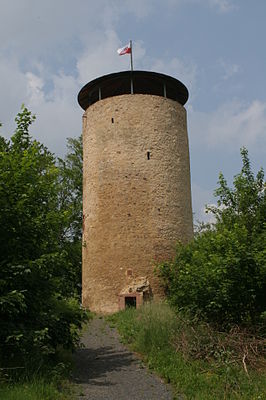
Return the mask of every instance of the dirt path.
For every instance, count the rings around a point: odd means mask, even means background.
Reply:
[[[77,399],[90,400],[172,400],[172,395],[170,387],[162,382],[158,377],[150,373],[135,356],[124,345],[120,343],[119,335],[115,329],[109,327],[103,319],[95,318],[89,325],[87,331],[84,333],[82,341],[85,347],[78,350],[75,356],[76,369],[74,375],[74,380],[77,390]]]

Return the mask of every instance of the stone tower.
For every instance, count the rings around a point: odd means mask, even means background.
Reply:
[[[165,260],[173,257],[177,240],[188,241],[193,237],[189,155],[185,104],[188,98],[188,92],[185,86],[177,79],[158,73],[142,71],[127,71],[99,77],[83,87],[78,96],[78,102],[85,111],[83,118],[83,146],[84,150],[83,181],[83,249],[82,293],[83,305],[92,311],[106,313],[114,312],[128,305],[139,305],[149,297],[162,297],[162,289],[159,281],[154,274],[154,265],[159,261]]]

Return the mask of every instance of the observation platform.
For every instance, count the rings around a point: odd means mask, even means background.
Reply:
[[[78,95],[78,104],[85,110],[97,101],[110,97],[126,94],[147,94],[161,96],[174,100],[183,105],[187,102],[189,94],[185,85],[177,79],[161,73],[146,71],[123,71],[102,76],[93,80],[85,85],[80,91]]]

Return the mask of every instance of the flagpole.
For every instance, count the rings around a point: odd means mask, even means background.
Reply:
[[[132,40],[130,40],[130,49],[131,49],[130,53],[130,57],[131,73],[131,94],[135,93],[134,92],[133,87],[133,53]]]
[[[132,40],[130,40],[130,50],[131,48],[130,57],[131,71],[132,73],[133,71],[133,53]]]

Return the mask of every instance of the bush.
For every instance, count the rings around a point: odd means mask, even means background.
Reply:
[[[131,348],[142,355],[150,368],[155,370],[168,382],[172,383],[177,393],[176,398],[205,400],[222,399],[262,399],[265,386],[265,379],[259,371],[265,369],[264,348],[265,342],[251,332],[238,328],[228,332],[218,332],[205,322],[174,310],[166,304],[150,303],[138,309],[128,309],[107,318],[114,322],[125,341],[130,344]]]
[[[0,365],[5,368],[10,365],[21,366],[29,363],[33,365],[35,360],[38,365],[48,356],[53,355],[59,345],[72,350],[78,339],[77,332],[86,316],[76,299],[70,299],[74,291],[72,287],[67,291],[64,283],[69,275],[66,271],[70,263],[64,240],[64,236],[67,225],[65,208],[61,208],[59,170],[54,156],[41,144],[29,136],[29,128],[35,117],[23,106],[16,119],[17,129],[9,142],[0,137],[0,292],[0,312],[1,320],[0,343]]]
[[[266,235],[266,203],[264,175],[261,169],[255,178],[251,170],[246,148],[241,150],[243,165],[241,173],[234,178],[234,189],[229,188],[221,173],[219,179],[220,186],[215,193],[218,197],[218,207],[207,208],[216,216],[216,225],[208,226],[195,237],[194,241],[186,245],[178,244],[174,261],[162,263],[158,268],[159,275],[163,278],[167,295],[171,303],[176,308],[199,314],[208,321],[227,326],[237,323],[259,323],[265,310],[266,280],[266,253],[265,249]]]

